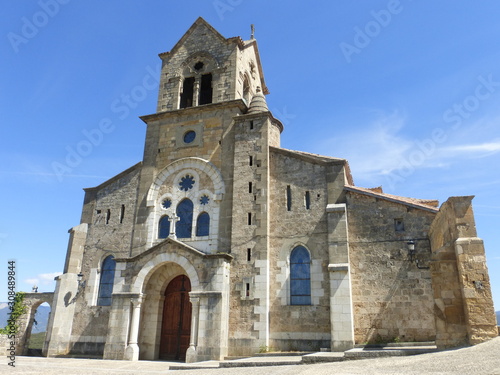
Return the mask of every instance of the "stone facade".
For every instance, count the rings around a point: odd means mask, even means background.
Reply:
[[[472,344],[488,337],[492,321],[489,308],[483,312],[479,307],[492,305],[483,251],[476,238],[457,241],[457,269],[445,274],[435,267],[442,267],[440,234],[449,231],[448,204],[441,213],[436,202],[386,195],[381,188],[367,189],[354,186],[347,160],[282,149],[279,138],[284,126],[268,111],[265,96],[268,92],[255,39],[225,38],[200,17],[170,52],[160,54],[162,64],[157,113],[141,117],[147,127],[143,161],[100,185],[86,190],[81,223],[70,231],[70,239],[64,273],[58,278],[46,346],[46,355],[83,354],[111,359],[146,360],[175,357],[189,362],[252,354],[264,349],[287,350],[345,350],[357,343],[396,340],[421,341],[440,340],[443,327],[441,308],[463,310],[459,318],[460,338],[467,334]],[[449,301],[440,288],[452,282],[457,298]],[[481,293],[464,286],[463,280],[481,281]],[[178,280],[183,280],[180,289],[172,289]],[[477,272],[472,274],[467,266],[473,263]],[[416,247],[409,253],[409,243]]]
[[[443,205],[431,226],[430,233],[433,260],[431,269],[433,285],[433,295],[435,300],[436,338],[437,345],[441,347],[452,347],[465,344],[476,344],[497,336],[496,318],[494,310],[483,242],[477,235],[471,202],[473,197],[451,197]]]

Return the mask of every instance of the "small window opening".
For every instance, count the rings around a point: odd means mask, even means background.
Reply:
[[[252,225],[252,213],[248,213],[248,225]]]
[[[252,121],[250,121],[250,128],[251,130],[254,129],[254,122]]]
[[[247,248],[247,261],[251,261],[252,254],[251,253],[251,248]]]
[[[258,200],[257,199],[257,194],[254,194],[254,201]]]
[[[250,283],[246,283],[246,297],[249,297],[250,295]]]
[[[249,182],[249,193],[252,193],[252,189],[253,185],[252,187],[252,182]]]
[[[201,70],[204,66],[204,63],[200,61],[198,62],[194,65],[194,69],[197,71]]]
[[[196,236],[208,236],[210,231],[210,217],[208,213],[207,212],[203,212],[198,216],[197,221],[196,232]]]
[[[101,210],[99,209],[97,209],[96,212],[96,214],[101,214]]]
[[[206,74],[202,75],[201,80],[201,84],[199,96],[199,105],[208,104],[212,103],[213,96],[212,83],[212,74],[208,73],[210,74]]]
[[[253,166],[253,156],[250,155],[249,158],[249,166]]]
[[[195,80],[194,77],[189,77],[184,79],[182,91],[180,101],[180,108],[183,108],[192,107],[193,103],[194,84]]]
[[[292,198],[291,189],[290,185],[287,185],[287,192],[286,190],[287,198],[287,211],[291,211],[292,203]]]
[[[160,219],[159,224],[158,233],[158,237],[159,239],[163,239],[168,237],[170,233],[170,222],[169,217],[170,216],[166,215]]]
[[[394,219],[394,227],[396,232],[403,232],[405,230],[404,225],[404,220],[402,219]]]
[[[110,209],[108,209],[106,215],[106,224],[109,224],[111,214]]]
[[[261,165],[260,161],[259,163],[258,161],[256,164],[256,168],[257,166],[259,168]]]
[[[317,194],[317,198],[320,198],[321,195],[319,194]]]
[[[310,193],[311,192],[307,191],[305,193],[305,205],[306,209],[310,210],[310,204],[311,202],[310,197]]]
[[[121,205],[120,218],[120,224],[124,223],[123,222],[125,211],[125,205]]]

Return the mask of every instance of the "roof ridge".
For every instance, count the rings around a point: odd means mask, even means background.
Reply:
[[[438,211],[438,200],[429,200],[409,197],[405,197],[386,193],[376,191],[369,188],[365,188],[351,185],[347,185],[344,187],[348,190],[356,192],[365,193],[365,194],[390,200],[399,202],[404,204],[408,204],[419,207],[434,211]]]

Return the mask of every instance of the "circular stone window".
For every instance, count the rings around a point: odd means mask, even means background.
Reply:
[[[167,198],[163,200],[162,205],[164,209],[167,209],[171,207],[172,203],[172,201],[168,198]]]
[[[196,134],[195,131],[190,130],[184,134],[184,139],[183,137],[184,143],[188,144],[192,143],[195,139],[196,138]]]

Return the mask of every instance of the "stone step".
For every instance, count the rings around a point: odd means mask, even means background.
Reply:
[[[353,359],[370,358],[380,357],[403,356],[407,356],[423,354],[437,352],[438,350],[434,344],[429,346],[415,346],[405,347],[401,346],[387,347],[372,347],[356,348],[349,350],[344,353],[344,358],[349,360]]]
[[[330,362],[339,362],[344,360],[344,352],[316,352],[318,353],[307,354],[309,355],[304,355],[302,358],[302,363],[305,364],[321,363]]]
[[[297,365],[302,363],[302,356],[264,356],[248,358],[239,360],[229,361],[220,362],[220,368],[243,367],[275,366],[292,365]]]
[[[369,344],[357,344],[353,347],[358,348],[375,348],[396,347],[420,347],[424,346],[426,347],[431,346],[435,346],[435,342],[433,341],[429,341],[425,342],[391,342],[387,343]]]
[[[312,354],[315,352],[301,352],[295,351],[293,352],[268,352],[260,353],[256,353],[251,357],[273,357],[292,356],[302,356]]]

